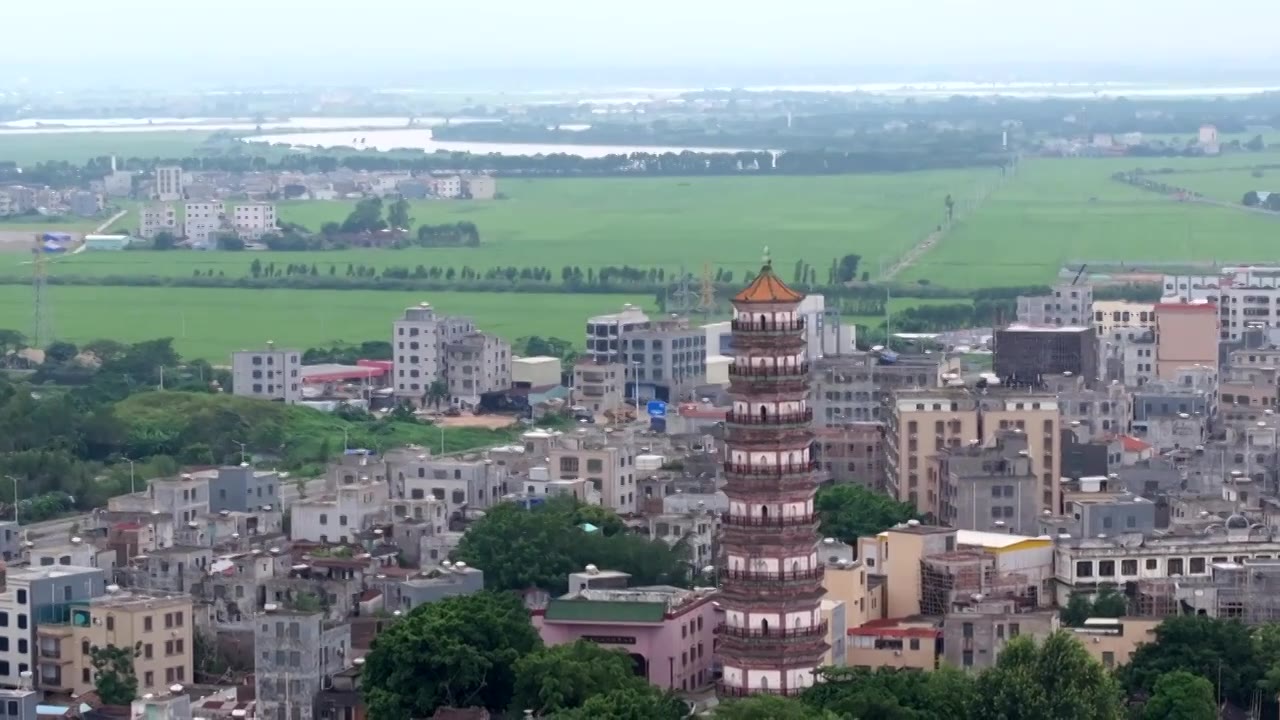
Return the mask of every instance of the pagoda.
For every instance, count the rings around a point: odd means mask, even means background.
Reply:
[[[732,343],[734,358],[729,370],[732,407],[726,418],[725,487],[729,508],[721,523],[720,601],[726,621],[719,628],[718,650],[724,670],[718,693],[729,698],[759,693],[793,695],[814,684],[816,669],[825,663],[827,624],[821,616],[824,567],[819,557],[817,519],[814,508],[816,488],[811,409],[808,402],[810,380],[806,352],[806,327],[798,308],[804,297],[778,279],[766,254],[765,266],[749,285],[733,298]]]

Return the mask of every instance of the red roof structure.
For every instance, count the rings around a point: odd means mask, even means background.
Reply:
[[[804,295],[793,290],[777,277],[772,268],[771,261],[767,261],[756,278],[733,298],[733,303],[797,303],[803,300]]]

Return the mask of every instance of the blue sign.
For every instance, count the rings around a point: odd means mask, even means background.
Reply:
[[[667,404],[660,400],[650,400],[647,405],[647,411],[650,417],[665,417],[667,413]]]

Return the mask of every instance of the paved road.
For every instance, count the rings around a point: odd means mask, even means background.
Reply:
[[[30,539],[69,537],[73,525],[83,528],[92,523],[91,514],[83,514],[23,525],[22,530],[26,532]],[[286,507],[299,499],[298,485],[291,479],[287,479],[279,488],[279,494],[282,502]],[[313,498],[321,494],[324,488],[324,478],[312,478],[306,482],[306,497]]]

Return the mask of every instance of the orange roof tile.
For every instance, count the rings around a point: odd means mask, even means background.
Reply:
[[[779,279],[773,271],[771,263],[766,263],[760,272],[753,281],[733,298],[734,303],[799,303],[805,296],[788,287],[784,282]]]

